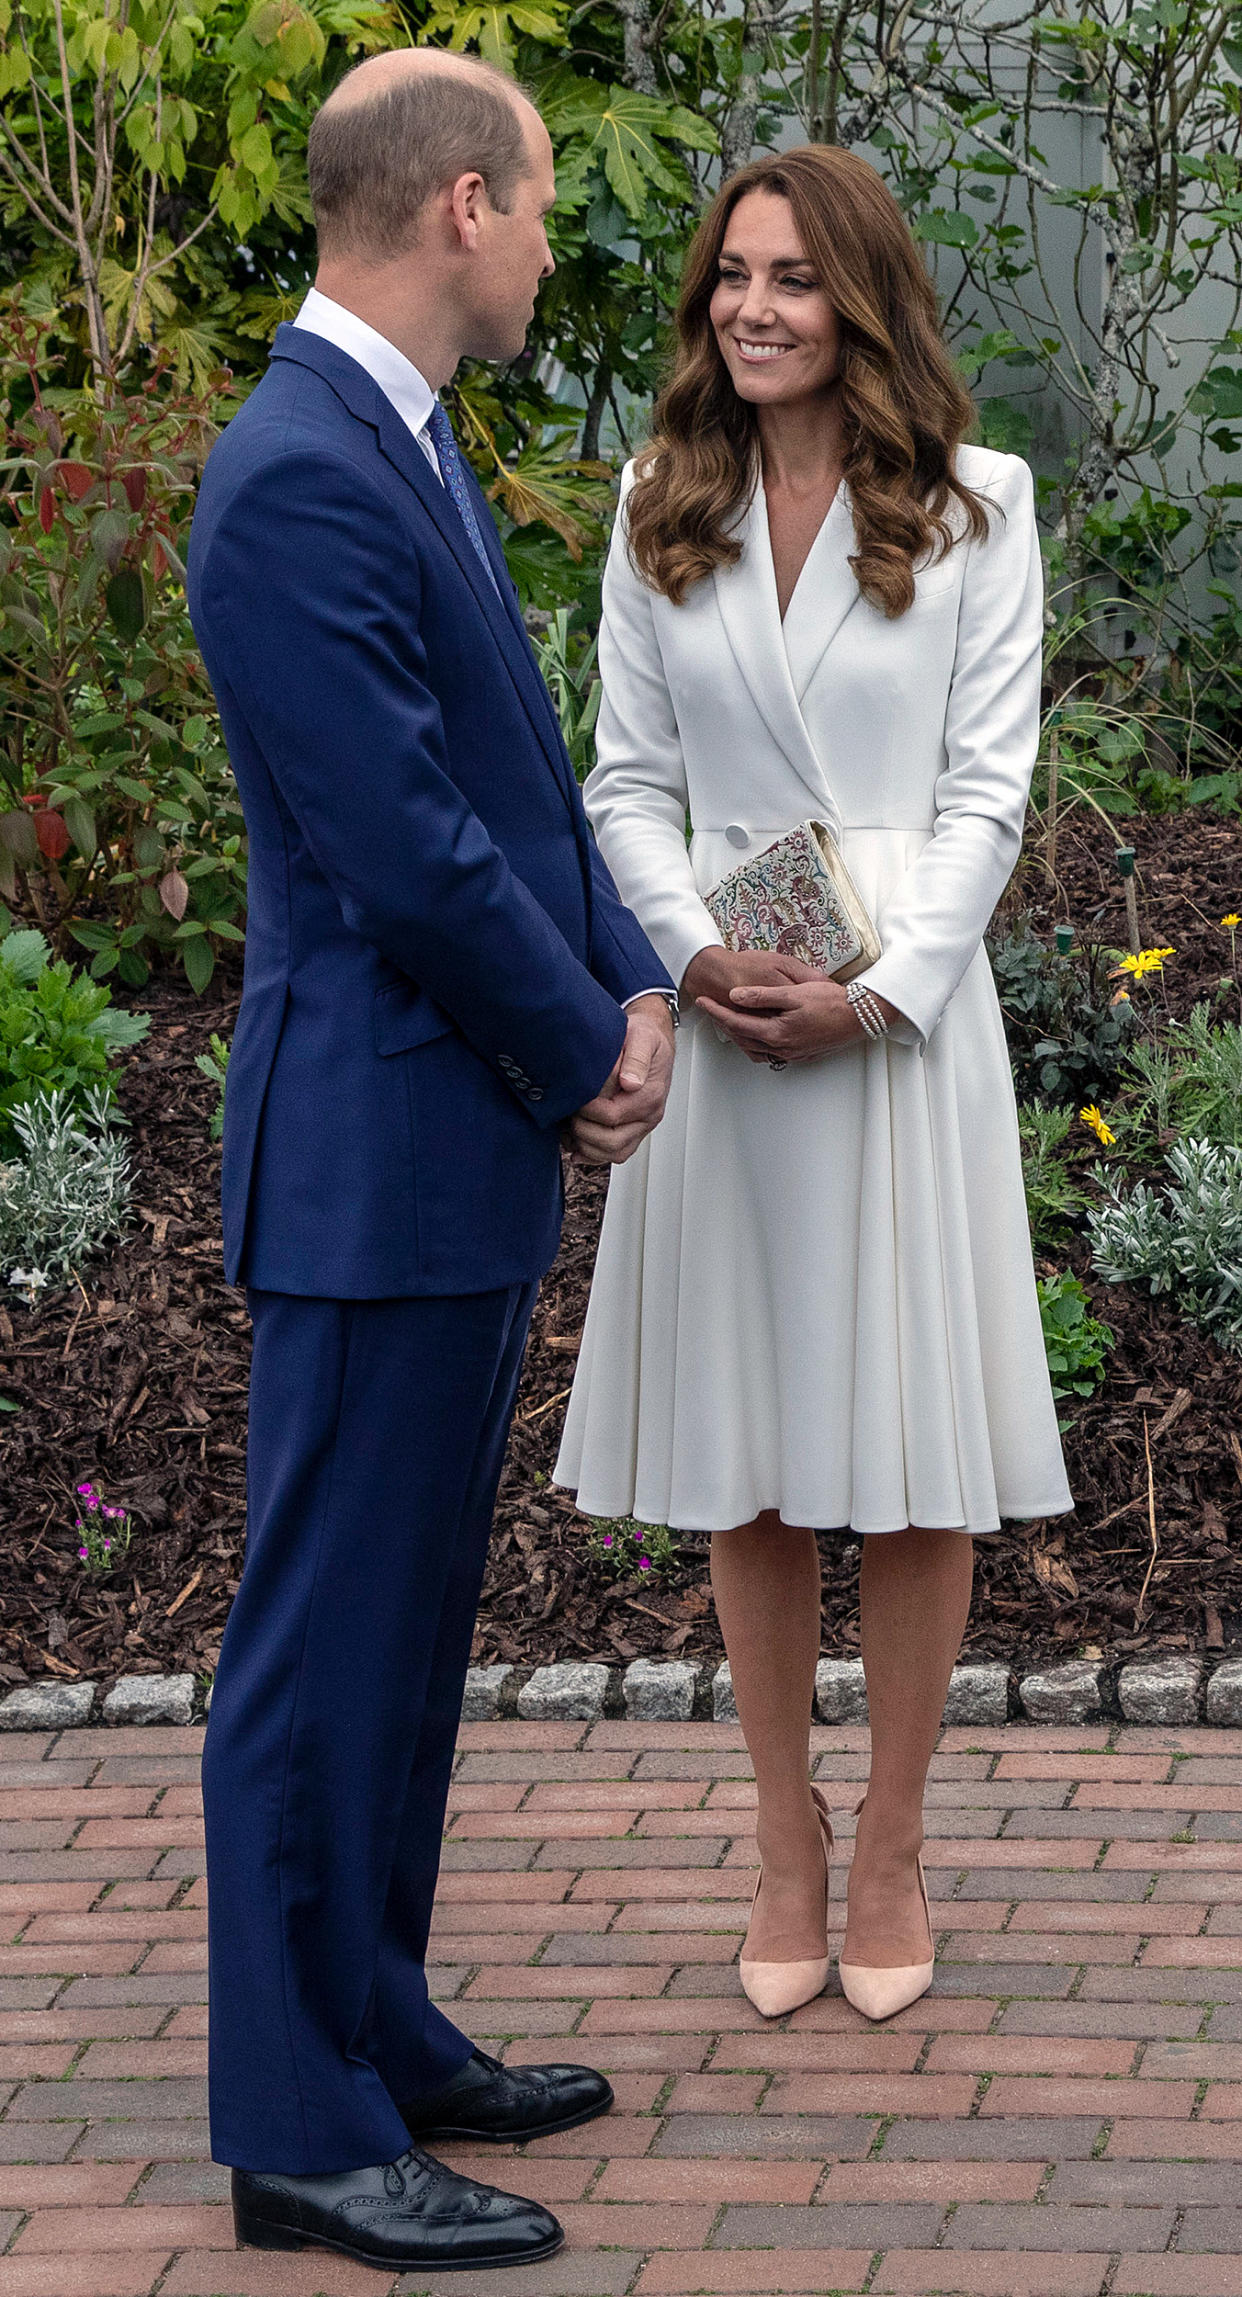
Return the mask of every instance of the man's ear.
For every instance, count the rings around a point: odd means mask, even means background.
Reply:
[[[483,177],[477,170],[459,176],[450,189],[448,210],[449,220],[463,250],[473,252],[485,214],[490,205]]]

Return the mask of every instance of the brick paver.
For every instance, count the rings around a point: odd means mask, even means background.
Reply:
[[[608,1721],[594,1726],[501,1723],[462,1730],[433,1948],[435,1991],[476,2038],[514,2062],[574,2055],[607,2069],[618,2094],[611,2118],[526,2149],[444,2149],[460,2168],[544,2199],[566,2222],[567,2250],[539,2269],[454,2276],[455,2297],[1124,2297],[1238,2297],[1242,2289],[1242,1733],[1126,1728],[946,1730],[932,1771],[926,1861],[939,1956],[935,1991],[880,2031],[866,2026],[835,1991],[770,2027],[740,1995],[734,1965],[753,1885],[753,1786],[736,1729]],[[195,1731],[99,1729],[0,1738],[0,2297],[415,2297],[431,2276],[388,2277],[321,2253],[235,2252],[224,2172],[207,2157],[205,1919]],[[838,1820],[831,1909],[839,1930],[856,1789],[867,1773],[865,1731],[816,1730],[816,1770]]]

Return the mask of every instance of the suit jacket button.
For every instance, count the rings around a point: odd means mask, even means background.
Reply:
[[[750,834],[741,824],[731,823],[725,828],[725,837],[732,846],[739,849],[746,847],[750,841]]]
[[[535,1087],[528,1088],[528,1098],[533,1102],[540,1102],[544,1096],[542,1089]]]

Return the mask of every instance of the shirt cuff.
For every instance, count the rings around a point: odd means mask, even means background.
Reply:
[[[676,1026],[680,1020],[679,999],[676,992],[663,987],[653,987],[636,993],[622,1000],[622,1009],[626,1010],[641,999],[648,996],[658,996],[667,1004]]]

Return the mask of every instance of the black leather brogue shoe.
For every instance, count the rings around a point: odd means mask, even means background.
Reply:
[[[322,2175],[290,2175],[232,2170],[234,2229],[239,2243],[260,2248],[293,2251],[319,2246],[387,2271],[477,2269],[525,2265],[548,2257],[560,2248],[565,2235],[556,2218],[537,2204],[457,2174],[415,2146],[390,2164]]]
[[[431,2100],[400,2107],[411,2137],[420,2142],[442,2142],[453,2139],[489,2142],[518,2142],[568,2130],[608,2111],[615,2098],[607,2078],[587,2067],[557,2064],[508,2067],[478,2048],[450,2083]]]

